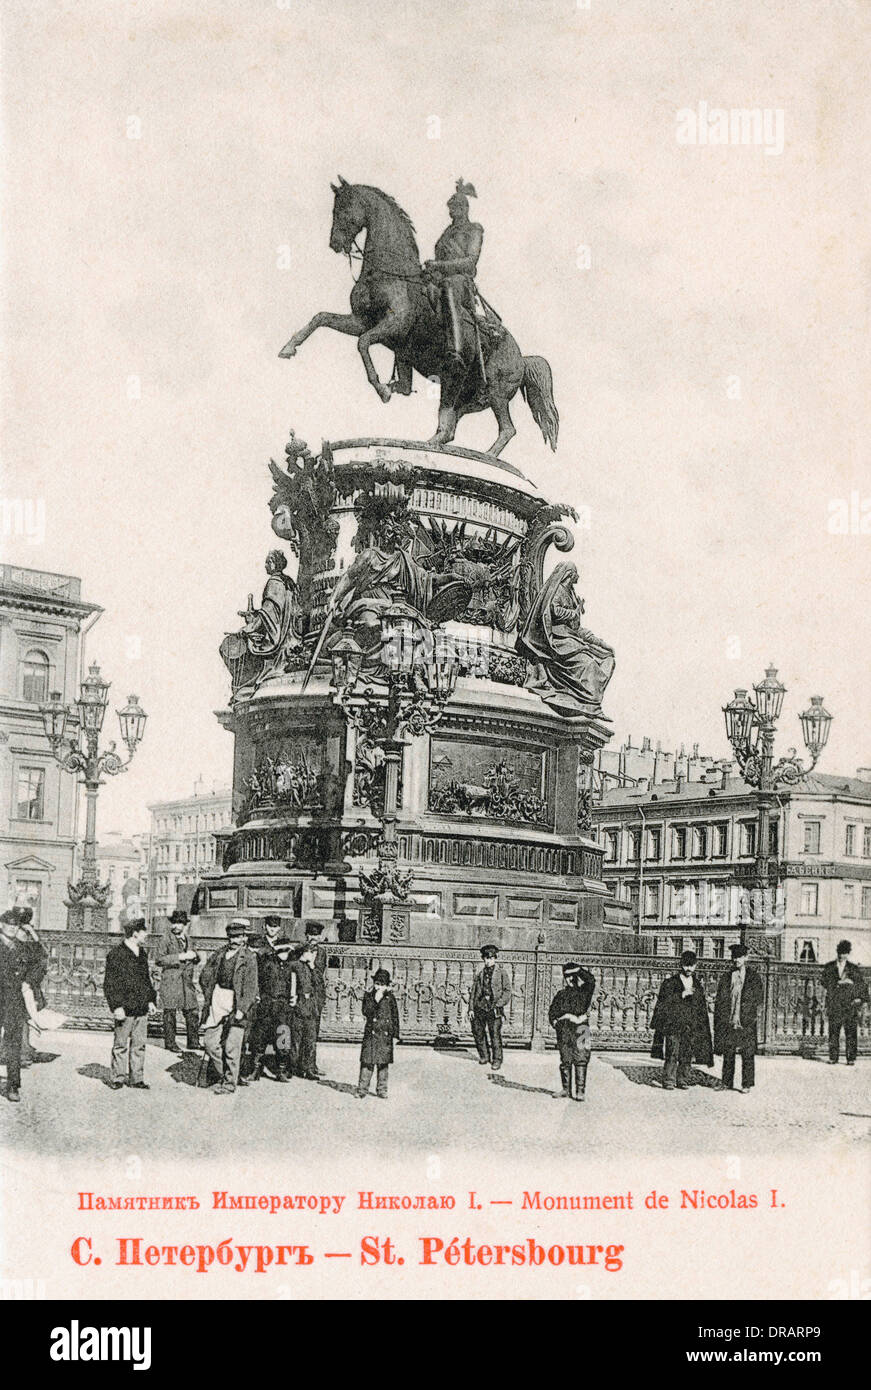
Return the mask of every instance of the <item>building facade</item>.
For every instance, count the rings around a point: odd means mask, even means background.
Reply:
[[[813,774],[794,788],[779,790],[770,825],[770,887],[764,897],[755,889],[758,846],[758,797],[754,790],[724,764],[709,766],[701,779],[605,787],[591,813],[603,854],[603,875],[616,900],[629,906],[644,949],[659,955],[674,955],[689,947],[706,957],[723,958],[744,929],[757,930],[763,917],[773,928],[783,960],[813,963],[832,958],[839,939],[850,938],[857,961],[871,962],[871,772],[863,768],[855,778]]]
[[[232,797],[230,787],[207,789],[199,780],[191,796],[153,804],[148,807],[151,819],[148,839],[145,902],[145,914],[150,923],[169,914],[177,905],[187,908],[203,874],[214,870],[216,863],[215,833],[230,827]]]
[[[99,882],[108,884],[110,891],[108,902],[108,924],[110,932],[120,932],[127,921],[144,915],[147,873],[147,836],[124,837],[117,832],[110,831],[101,836],[96,852]]]
[[[75,577],[2,564],[0,568],[0,855],[0,893],[7,904],[29,904],[40,929],[65,928],[67,882],[74,877],[76,836],[77,779],[61,769],[53,758],[43,728],[40,706],[56,690],[67,704],[75,699],[81,674],[82,637],[103,610],[81,599],[81,580]]]

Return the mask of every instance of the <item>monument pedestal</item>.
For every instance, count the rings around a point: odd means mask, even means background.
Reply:
[[[560,514],[513,465],[454,447],[440,450],[397,441],[360,440],[333,445],[284,476],[274,465],[273,529],[290,540],[300,555],[295,591],[306,628],[278,662],[264,663],[253,681],[251,661],[240,661],[232,704],[217,717],[234,736],[233,827],[219,834],[221,869],[203,885],[200,930],[219,935],[232,915],[321,918],[339,939],[371,940],[380,926],[382,943],[468,948],[493,941],[505,947],[534,950],[537,944],[568,951],[624,949],[632,934],[603,926],[602,849],[580,828],[586,769],[611,732],[599,705],[583,706],[550,687],[547,672],[517,652],[517,635],[541,588],[544,552],[551,543],[564,552],[574,544]],[[323,639],[330,594],[362,552],[374,556],[384,572],[411,578],[422,598],[451,586],[462,594],[462,608],[438,624],[453,638],[460,675],[434,729],[404,736],[396,824],[399,865],[413,875],[409,900],[378,903],[380,923],[361,902],[360,879],[376,870],[382,831],[384,772],[376,746],[350,724],[331,689],[331,665]],[[381,531],[386,516],[394,530]]]

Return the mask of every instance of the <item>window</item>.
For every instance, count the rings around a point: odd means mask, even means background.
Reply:
[[[725,938],[719,937],[711,938],[711,954],[714,959],[721,960],[725,958]]]
[[[863,848],[862,853],[864,858],[871,858],[871,825],[865,825],[863,828]]]
[[[26,701],[37,703],[42,703],[48,700],[49,672],[49,661],[45,653],[37,650],[31,650],[26,653],[21,667],[22,675],[21,682],[22,698]]]
[[[819,903],[819,885],[815,883],[801,883],[800,911],[801,915],[818,915]]]
[[[843,915],[846,917],[855,917],[856,913],[856,901],[855,886],[852,884],[843,884]]]
[[[724,823],[720,823],[713,826],[712,830],[713,834],[713,846],[712,851],[713,857],[720,858],[725,858],[727,854],[728,840],[728,825]]]
[[[24,820],[44,820],[45,769],[40,767],[20,767],[18,773],[16,804],[16,818]]]
[[[687,885],[673,885],[671,892],[670,916],[673,918],[686,916],[688,911],[689,890]]]
[[[676,827],[673,831],[673,844],[672,857],[675,859],[682,859],[686,858],[687,852],[687,829],[684,827]]]
[[[712,920],[722,921],[726,918],[727,892],[725,884],[710,884],[709,911]]]
[[[636,862],[640,857],[641,851],[641,842],[642,836],[640,830],[631,830],[629,836],[629,859]]]
[[[648,858],[655,860],[660,860],[662,849],[662,833],[659,827],[648,829],[647,846],[647,850]]]
[[[803,854],[818,855],[820,852],[820,843],[821,823],[818,821],[806,821],[804,824],[804,837]]]
[[[863,885],[861,897],[861,914],[862,918],[867,919],[871,918],[871,885]]]
[[[813,939],[803,939],[795,943],[796,960],[801,963],[812,964],[816,963],[818,958],[817,942]]]
[[[775,857],[778,852],[778,821],[772,820],[769,824],[769,853]]]
[[[645,885],[644,906],[644,917],[647,919],[658,919],[660,910],[661,892],[660,885],[657,883]]]
[[[756,855],[757,831],[757,825],[754,820],[753,822],[742,822],[740,828],[740,836],[741,856],[746,857]]]
[[[31,908],[33,912],[32,927],[38,931],[41,924],[42,884],[40,880],[26,879],[16,879],[15,884],[15,905]]]
[[[604,841],[605,850],[604,855],[604,861],[612,863],[616,862],[618,857],[618,832],[611,830],[605,832]]]
[[[855,855],[855,834],[856,828],[855,824],[848,824],[845,829],[845,855],[851,857]]]
[[[695,859],[703,859],[707,857],[708,836],[707,827],[702,826],[693,828],[693,844],[692,857]]]

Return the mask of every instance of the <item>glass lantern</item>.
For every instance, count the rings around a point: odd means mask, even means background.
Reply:
[[[749,745],[756,712],[755,707],[748,697],[746,689],[737,689],[732,700],[723,708],[728,738],[733,747],[743,747]]]
[[[786,689],[777,677],[777,669],[773,666],[769,666],[766,670],[766,675],[763,681],[753,686],[757,699],[757,709],[761,721],[768,723],[774,723],[779,719]]]
[[[138,697],[132,694],[128,696],[128,703],[124,708],[117,711],[122,737],[132,756],[135,749],[142,739],[147,715],[140,705]]]
[[[823,696],[810,696],[810,707],[799,716],[805,744],[812,757],[816,760],[827,743],[833,717],[823,706]]]
[[[103,680],[97,663],[93,663],[89,669],[89,675],[82,683],[79,696],[76,702],[79,714],[80,727],[87,733],[98,733],[102,727],[108,702],[109,683]]]

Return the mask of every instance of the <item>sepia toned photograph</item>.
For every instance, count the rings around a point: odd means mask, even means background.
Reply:
[[[867,675],[871,475],[868,457],[868,6],[858,0],[538,0],[384,0],[6,0],[2,34],[3,448],[0,493],[0,1116],[0,1292],[9,1303],[55,1307],[42,1362],[117,1361],[161,1373],[157,1302],[395,1300],[688,1303],[673,1350],[677,1360],[836,1364],[823,1322],[828,1306],[871,1298],[868,1238],[871,1006],[871,700]]]

